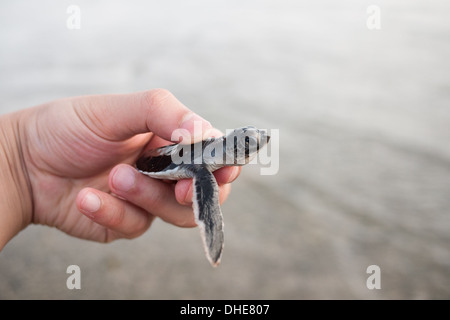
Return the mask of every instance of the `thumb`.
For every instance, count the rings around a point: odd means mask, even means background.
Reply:
[[[73,98],[75,107],[81,119],[89,128],[102,137],[109,140],[118,141],[125,140],[137,134],[151,132],[166,140],[170,141],[173,131],[177,129],[186,129],[196,141],[207,135],[212,128],[211,124],[185,106],[171,93],[167,90],[163,89],[154,89],[141,92],[126,94],[120,94],[102,95]],[[201,133],[197,132],[200,124],[201,124]]]

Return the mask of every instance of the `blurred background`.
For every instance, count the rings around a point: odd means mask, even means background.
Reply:
[[[279,130],[279,172],[274,175],[260,175],[259,166],[246,166],[223,207],[226,239],[222,265],[212,269],[205,258],[198,229],[180,229],[157,220],[148,232],[135,240],[120,240],[106,245],[73,238],[57,230],[42,226],[30,226],[10,242],[0,254],[0,299],[400,299],[450,299],[450,25],[448,1],[402,0],[348,0],[178,1],[0,1],[0,107],[3,114],[64,97],[91,94],[123,93],[161,87],[169,89],[185,104],[223,131],[248,124],[263,128]],[[66,268],[73,263],[81,267],[81,290],[68,290]],[[369,290],[366,285],[369,265],[378,265],[381,271],[381,289]],[[66,11],[72,4],[80,9],[80,29],[69,29],[66,22],[77,24]]]

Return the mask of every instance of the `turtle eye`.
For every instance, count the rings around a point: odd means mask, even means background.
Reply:
[[[248,158],[250,152],[249,151],[250,147],[249,149],[250,145],[250,139],[247,135],[245,138],[245,154]]]

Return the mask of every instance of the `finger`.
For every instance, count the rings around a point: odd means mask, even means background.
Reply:
[[[182,227],[195,227],[196,225],[192,209],[191,207],[182,205],[176,201],[172,184],[167,184],[160,180],[150,178],[140,173],[130,166],[125,164],[120,164],[113,168],[110,174],[109,180],[109,184],[112,191],[119,196],[125,199],[167,222]]]
[[[220,191],[219,196],[219,200],[220,204],[224,203],[228,197],[231,191],[231,184],[224,184],[224,185],[219,187]]]
[[[218,184],[220,185],[230,183],[236,180],[239,175],[240,175],[242,167],[240,166],[231,166],[227,167],[224,167],[214,172],[214,175]]]
[[[84,188],[79,192],[76,200],[76,204],[79,211],[96,223],[110,230],[109,235],[106,240],[106,243],[116,238],[133,238],[139,236],[149,228],[154,218],[154,216],[135,206],[109,194],[92,188]]]
[[[184,179],[179,181],[178,181],[175,187],[175,192],[176,200],[181,204],[185,206],[191,206],[193,201],[193,186],[192,179]],[[224,184],[219,186],[219,200],[220,204],[224,203],[228,197],[231,191],[231,184]]]
[[[219,186],[219,199],[221,204],[227,199],[231,189],[230,183],[234,181],[239,175],[241,171],[241,167],[224,167],[214,172],[214,175]],[[192,204],[193,192],[193,184],[192,179],[185,179],[178,181],[175,187],[175,192],[176,198],[179,203],[184,205],[188,205]]]
[[[210,123],[199,116],[185,106],[168,91],[164,89],[156,89],[136,93],[105,95],[73,98],[81,120],[99,135],[110,140],[123,140],[131,137],[139,133],[152,132],[166,140],[171,141],[172,133],[177,129],[185,129],[192,135],[197,134],[195,139],[201,139],[198,135],[207,135],[207,133],[212,127]],[[197,123],[198,132],[194,132],[196,121]]]

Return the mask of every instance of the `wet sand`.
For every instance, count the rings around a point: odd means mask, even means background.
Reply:
[[[0,299],[413,299],[450,298],[450,147],[450,80],[449,3],[445,1],[378,1],[381,15],[381,30],[369,30],[366,25],[368,7],[373,2],[324,0],[320,1],[258,1],[243,3],[236,1],[214,3],[198,0],[194,6],[179,0],[164,4],[136,1],[132,7],[113,1],[77,1],[81,11],[81,30],[68,30],[66,26],[68,2],[41,1],[33,5],[20,1],[0,4],[0,80],[1,112],[5,113],[67,96],[138,91],[158,87],[168,88],[183,102],[222,130],[249,124],[279,131],[279,171],[274,175],[260,175],[259,166],[247,166],[234,184],[231,196],[223,206],[226,243],[221,265],[213,270],[205,258],[198,229],[180,229],[157,220],[146,234],[135,240],[120,240],[107,245],[76,239],[48,227],[30,226],[10,242],[0,254]],[[66,268],[73,263],[81,267],[81,290],[68,290]],[[366,285],[369,265],[378,265],[381,271],[381,289],[369,290]]]

